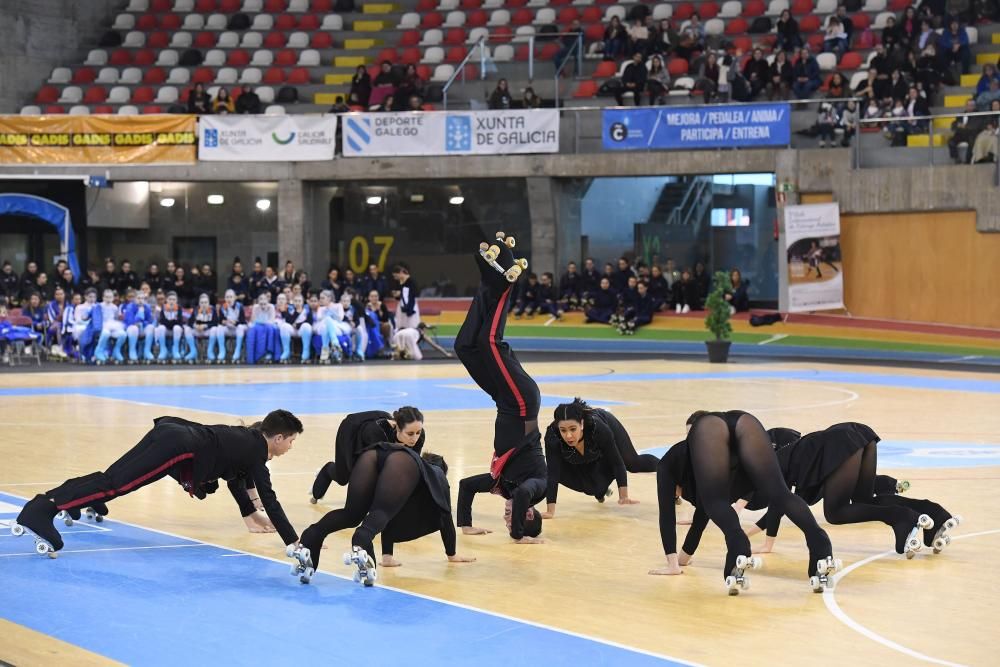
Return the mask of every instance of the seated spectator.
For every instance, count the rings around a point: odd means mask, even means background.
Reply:
[[[676,55],[688,61],[695,51],[705,51],[705,32],[704,27],[701,23],[699,14],[695,13],[691,15],[687,25],[682,28],[679,36],[680,40],[675,50]]]
[[[320,288],[323,291],[327,291],[331,292],[333,300],[339,301],[339,297],[342,290],[342,284],[340,278],[340,274],[339,270],[336,266],[332,266],[329,270],[326,279],[321,283]]]
[[[396,88],[396,96],[404,100],[409,100],[411,96],[415,95],[423,98],[425,84],[419,75],[414,64],[407,65],[403,75],[399,81]]]
[[[265,290],[259,296],[252,309],[252,313],[246,334],[246,359],[248,364],[254,364],[276,360],[280,349],[280,341],[277,323],[277,315],[275,307],[271,302],[271,292]]]
[[[22,315],[31,321],[30,327],[32,331],[38,334],[43,340],[47,334],[46,315],[46,307],[43,303],[39,292],[32,292],[27,300],[27,304],[22,310]]]
[[[849,45],[854,34],[854,26],[853,21],[847,16],[847,7],[842,1],[838,6],[835,15],[835,17],[841,25],[843,31],[845,35],[845,48],[849,48]]]
[[[770,79],[770,67],[763,55],[763,51],[759,48],[755,48],[752,53],[752,57],[746,62],[743,68],[743,75],[750,87],[750,95],[751,99],[755,99],[766,87]]]
[[[842,147],[849,147],[852,137],[856,134],[858,126],[859,114],[856,102],[852,100],[847,103],[840,116],[840,126],[843,131],[843,137],[841,143]]]
[[[937,40],[938,36],[933,29],[930,21],[925,19],[921,21],[919,34],[916,41],[916,50],[922,51],[930,44],[934,44]]]
[[[409,96],[408,101],[407,111],[415,112],[423,110],[423,101],[421,97],[415,94]]]
[[[397,85],[398,81],[391,62],[387,60],[383,60],[380,66],[379,72],[373,82],[373,87],[385,86],[394,87]]]
[[[212,269],[210,264],[205,263],[201,267],[199,275],[194,286],[197,293],[204,293],[208,295],[213,306],[216,301],[216,295],[218,287],[217,279]]]
[[[933,94],[946,77],[949,85],[959,84],[958,79],[954,79],[950,73],[946,75],[940,59],[937,55],[937,47],[932,44],[926,47],[917,60],[914,80],[922,90],[928,94]]]
[[[671,291],[670,284],[659,264],[654,264],[651,268],[649,279],[643,283],[648,287],[648,292],[652,300],[655,312],[667,309],[670,305],[671,301]]]
[[[539,308],[539,282],[537,274],[530,273],[527,280],[521,284],[520,291],[517,297],[516,303],[512,311],[515,319],[519,319],[525,314],[531,319]]]
[[[661,54],[666,57],[672,53],[680,43],[681,39],[679,34],[674,28],[670,19],[662,19],[658,28],[656,38],[652,45],[653,52]]]
[[[718,94],[719,84],[719,78],[721,71],[715,52],[710,52],[703,62],[699,70],[694,89],[702,91],[706,103],[714,100]]]
[[[396,95],[397,78],[390,61],[386,60],[381,63],[379,72],[373,82],[368,103],[368,107],[380,107],[379,110],[384,111],[390,111],[394,110],[394,104],[396,99],[406,99],[400,98]],[[392,101],[386,101],[392,96]]]
[[[297,276],[295,285],[293,285],[293,294],[295,291],[295,287],[299,287],[299,292],[306,296],[311,290],[312,286],[308,273],[304,271],[300,271]]]
[[[839,99],[848,96],[847,83],[843,75],[839,71],[832,74],[828,85],[827,97],[831,99]]]
[[[832,104],[824,102],[819,108],[816,126],[819,138],[819,146],[824,149],[828,142],[833,148],[835,130],[839,124],[839,118],[836,110]]]
[[[636,273],[632,267],[627,257],[619,257],[617,269],[611,276],[611,284],[615,291],[620,293],[628,287],[629,279],[636,277]]]
[[[940,50],[940,55],[946,66],[959,65],[961,74],[968,74],[971,68],[971,54],[969,38],[966,29],[960,25],[957,19],[952,18],[947,28],[939,37],[937,46]]]
[[[677,314],[684,314],[688,313],[692,310],[699,310],[701,303],[698,293],[698,286],[693,278],[690,268],[685,268],[681,273],[681,278],[673,285],[673,300]]]
[[[731,312],[745,312],[749,310],[749,300],[747,290],[747,284],[741,279],[741,272],[737,269],[732,269],[730,276],[730,289],[726,291],[724,298],[729,302]]]
[[[991,64],[985,64],[983,67],[981,76],[977,84],[975,96],[977,96],[989,90],[991,82],[995,80],[1000,81],[1000,76],[995,65]]]
[[[656,310],[655,300],[650,293],[647,284],[640,281],[636,288],[636,296],[631,305],[624,311],[622,320],[618,329],[620,335],[633,335],[637,329],[650,323]]]
[[[378,264],[373,263],[368,266],[368,270],[364,277],[360,282],[359,290],[362,294],[369,295],[371,291],[376,291],[381,300],[387,292],[386,278],[379,273]]]
[[[893,146],[905,146],[906,142],[906,124],[904,120],[907,114],[903,99],[895,99],[889,113],[884,115],[887,118],[893,118],[892,122],[883,125],[883,133],[887,139],[891,140]]]
[[[190,308],[193,304],[195,288],[186,277],[185,271],[182,266],[175,269],[172,289],[176,294],[181,308]]]
[[[381,104],[370,106],[368,110],[375,112],[393,112],[396,104],[394,95],[390,94],[383,98]]]
[[[647,72],[641,53],[637,51],[632,54],[632,60],[625,68],[621,76],[622,87],[616,90],[616,101],[619,106],[624,106],[624,93],[632,93],[633,97],[633,102],[638,107],[641,103],[641,96],[646,84]]]
[[[37,280],[34,291],[35,293],[39,294],[42,302],[45,303],[52,299],[54,286],[49,283],[47,274],[44,272],[39,272],[37,276]]]
[[[508,86],[508,82],[506,78],[500,78],[495,89],[488,99],[488,105],[490,109],[510,109],[512,104],[512,98]]]
[[[226,88],[222,85],[219,89],[215,99],[212,105],[212,110],[214,114],[230,114],[235,113],[235,105]]]
[[[598,323],[610,323],[611,318],[615,313],[618,303],[617,293],[611,287],[610,281],[606,276],[601,278],[598,290],[591,296],[589,305],[585,310],[585,323],[597,322]]]
[[[537,290],[537,302],[538,306],[536,312],[549,315],[552,318],[561,319],[563,315],[563,310],[558,300],[554,284],[554,278],[553,274],[549,272],[544,272],[540,278]]]
[[[791,15],[789,10],[786,9],[782,11],[776,24],[776,34],[777,38],[775,46],[777,50],[788,52],[793,52],[800,48],[804,43],[800,33],[798,23]]]
[[[909,5],[904,11],[898,23],[897,32],[899,39],[900,50],[905,51],[909,51],[913,49],[920,33],[920,22],[916,15],[916,11],[913,5]]]
[[[993,102],[1000,99],[1000,79],[995,79],[990,82],[989,89],[976,97],[975,103],[977,111],[985,111],[989,110]]]
[[[559,37],[559,49],[554,56],[554,64],[557,71],[562,67],[565,60],[579,41],[582,56],[583,42],[583,31],[579,20],[574,19],[566,29],[565,34]],[[567,67],[563,71],[565,75],[570,75],[571,69]]]
[[[273,308],[273,302],[276,301],[277,296],[282,290],[283,284],[273,267],[267,266],[264,272],[264,277],[260,284],[260,292],[258,292],[258,297],[261,292],[268,292],[270,295],[270,302]]]
[[[843,25],[837,17],[833,16],[828,21],[824,39],[823,52],[830,52],[835,54],[839,60],[847,48],[847,34],[844,29]]]
[[[638,299],[638,278],[634,275],[630,275],[624,288],[618,292],[618,306],[615,316],[611,319],[611,324],[616,325],[620,325],[625,321],[627,313],[633,310]]]
[[[799,52],[799,57],[793,68],[793,82],[792,89],[797,99],[808,99],[821,85],[819,68],[817,62],[812,56],[808,47],[802,47]]]
[[[904,100],[908,95],[909,86],[898,68],[893,70],[884,90],[883,105],[891,105],[896,100]]]
[[[576,310],[581,304],[583,288],[583,279],[577,270],[577,263],[570,261],[567,265],[567,270],[561,277],[559,285],[559,297],[560,307],[563,311],[568,310]]]
[[[45,344],[48,348],[50,356],[62,358],[66,356],[62,348],[64,328],[63,323],[66,306],[66,292],[60,287],[55,287],[53,299],[46,304],[44,321],[45,325]]]
[[[788,61],[788,57],[786,51],[778,51],[775,55],[774,60],[769,67],[767,85],[768,97],[769,101],[773,101],[777,99],[785,100],[789,98],[792,85],[794,81],[793,66]]]
[[[976,111],[975,101],[971,100],[966,100],[965,113],[957,117],[951,125],[952,135],[948,141],[948,145],[950,157],[957,164],[967,163],[971,161],[972,153],[970,149],[983,126],[983,116],[975,116],[969,115]],[[958,147],[963,143],[967,145],[964,155],[960,157]]]
[[[649,62],[646,86],[650,105],[664,104],[669,91],[671,80],[668,72],[660,55],[653,55]]]
[[[880,80],[887,80],[891,72],[894,67],[893,63],[899,60],[898,56],[890,58],[882,44],[875,45],[875,53],[872,57],[869,63],[869,68],[875,69]]]
[[[522,101],[523,108],[528,109],[535,109],[541,107],[541,98],[537,96],[537,95],[531,86],[525,88]]]
[[[613,15],[604,33],[604,39],[603,60],[616,60],[623,56],[626,48],[628,36],[617,15]]]
[[[1000,151],[998,151],[997,120],[995,117],[988,117],[986,126],[977,136],[973,146],[971,160],[974,164],[994,162]],[[993,103],[997,111],[1000,111],[1000,100]]]
[[[372,83],[366,67],[363,65],[358,65],[355,75],[352,78],[348,97],[349,101],[349,105],[362,107],[366,109],[369,107],[369,102],[372,90]]]
[[[901,44],[901,31],[894,16],[889,16],[882,31],[881,37],[879,43],[883,45],[885,50],[890,54],[902,49]]]
[[[650,37],[649,30],[644,21],[637,19],[628,27],[627,31],[629,42],[629,55],[638,53],[644,60],[647,49],[650,47]]]
[[[211,100],[202,83],[198,82],[194,87],[189,94],[187,104],[187,112],[190,114],[207,114],[211,113],[212,104]]]
[[[862,108],[867,107],[869,101],[873,101],[877,107],[878,101],[882,97],[878,94],[877,87],[878,83],[877,76],[877,72],[875,68],[870,68],[867,72],[867,78],[861,81],[854,89],[854,95],[862,100]]]
[[[235,112],[239,114],[261,114],[261,102],[259,97],[252,89],[249,85],[243,85],[239,96],[235,103]]]
[[[105,261],[105,270],[100,274],[98,282],[96,286],[103,293],[104,290],[111,290],[117,292],[119,288],[118,281],[119,277],[114,260],[108,257]],[[30,268],[32,263],[29,263],[29,270]]]
[[[379,351],[379,356],[385,356],[391,339],[393,330],[392,315],[382,300],[382,294],[375,289],[371,289],[368,294],[368,299],[365,308],[367,316],[373,323],[377,323],[381,339],[383,342],[383,349]]]

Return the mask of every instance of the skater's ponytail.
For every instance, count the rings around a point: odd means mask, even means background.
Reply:
[[[400,430],[409,424],[415,422],[424,422],[424,416],[418,408],[411,406],[402,406],[392,414],[392,418],[396,425],[396,429]]]
[[[561,421],[571,421],[584,422],[591,416],[593,409],[584,401],[577,396],[572,402],[558,405],[554,412],[554,420],[558,422]]]
[[[541,513],[538,509],[533,507],[532,510],[532,518],[527,518],[526,516],[523,526],[523,535],[534,538],[539,536],[542,531],[542,517]]]
[[[694,425],[700,418],[706,415],[711,414],[707,411],[703,410],[699,410],[694,412],[687,418],[686,422],[686,426],[690,427]]]
[[[421,455],[421,459],[426,463],[437,467],[441,469],[446,476],[447,474],[448,466],[443,456],[429,452],[423,452]]]

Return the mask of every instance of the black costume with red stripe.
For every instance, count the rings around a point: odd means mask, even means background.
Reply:
[[[219,479],[235,482],[229,485],[242,510],[248,504],[244,498],[247,486],[255,486],[267,515],[286,545],[297,542],[298,536],[288,520],[271,486],[269,471],[265,465],[268,459],[267,442],[260,431],[240,426],[214,425],[207,426],[175,417],[161,417],[154,420],[154,427],[133,447],[103,472],[97,472],[69,480],[46,493],[59,510],[71,510],[125,495],[168,476],[178,481],[191,495],[202,499],[217,489]]]
[[[547,473],[537,421],[540,404],[540,394],[537,384],[524,370],[511,347],[502,339],[515,285],[509,282],[477,253],[475,257],[481,274],[481,282],[465,320],[455,340],[455,352],[473,379],[493,400],[497,408],[494,439],[494,457],[490,472],[464,479],[460,484],[458,515],[458,526],[471,526],[471,500],[478,492],[493,492],[513,501],[511,535],[515,540],[523,537],[524,514],[530,507],[544,498]],[[508,247],[501,245],[500,266],[513,266],[513,255]]]

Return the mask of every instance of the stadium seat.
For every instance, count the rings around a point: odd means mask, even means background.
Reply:
[[[763,0],[749,0],[744,4],[743,11],[743,16],[752,18],[763,15],[765,13],[766,7]]]
[[[157,66],[170,67],[176,66],[178,62],[178,55],[176,51],[168,49],[159,52],[156,63]]]
[[[66,113],[65,107],[61,105],[45,105],[43,112],[46,115],[57,115]]]
[[[465,57],[466,53],[466,48],[457,46],[448,49],[445,59],[446,62],[456,64],[462,61]]]
[[[281,14],[285,12],[286,6],[286,0],[265,0],[263,11],[273,14]]]
[[[870,27],[871,21],[871,16],[868,14],[859,12],[851,17],[854,24],[855,31],[860,32]]]
[[[678,21],[684,21],[690,19],[691,15],[694,13],[695,9],[693,4],[689,2],[682,2],[677,4],[673,12],[673,18]]]
[[[260,83],[262,79],[262,73],[260,69],[256,67],[247,67],[240,72],[239,83],[255,85]]]
[[[319,30],[320,26],[320,22],[318,18],[311,14],[305,14],[300,18],[298,27],[299,29],[308,33],[314,31]]]
[[[194,0],[174,0],[172,8],[172,11],[176,13],[191,13],[194,9]]]
[[[109,65],[122,66],[132,65],[132,60],[131,53],[125,49],[117,49],[110,54],[108,61]]]
[[[529,42],[531,36],[535,35],[536,31],[534,26],[526,25],[516,27],[514,42]]]
[[[533,25],[545,25],[554,24],[556,21],[556,11],[548,7],[543,7],[545,8],[538,9],[532,21]]]
[[[263,0],[243,0],[242,6],[241,10],[245,13],[257,13],[262,11],[263,7]]]
[[[434,12],[430,12],[421,16],[421,21],[420,25],[423,29],[436,28],[440,27],[443,23],[443,18],[440,13]]]
[[[186,32],[174,32],[171,38],[170,45],[171,48],[181,49],[190,48],[192,44],[192,37],[190,33]]]
[[[240,43],[241,48],[250,49],[260,49],[263,45],[263,37],[261,32],[245,32]]]
[[[287,11],[295,13],[303,13],[309,10],[309,4],[308,0],[290,0]]]
[[[284,14],[276,17],[274,23],[275,30],[286,31],[293,31],[297,26],[297,22],[295,17],[288,14]]]
[[[580,18],[580,14],[578,9],[574,7],[564,7],[559,10],[557,18],[558,23],[566,25],[570,24],[571,22]]]
[[[499,9],[492,12],[489,20],[487,24],[489,26],[507,26],[511,21],[510,13],[504,9]]]
[[[118,81],[119,73],[118,69],[113,67],[105,67],[100,70],[95,80],[95,83],[102,84],[113,84]]]
[[[270,86],[260,86],[254,90],[263,104],[268,104],[274,101],[275,97],[274,89]]]
[[[91,114],[102,114],[107,115],[114,114],[115,112],[114,108],[110,105],[95,105],[91,110]]]
[[[684,76],[677,79],[674,83],[672,89],[668,92],[669,96],[686,97],[690,95],[695,83],[694,79],[690,77]]]
[[[436,64],[441,63],[444,59],[444,52],[441,47],[433,46],[425,50],[420,62],[427,64]]]
[[[418,28],[420,24],[420,15],[415,12],[404,13],[397,25],[397,30],[408,30]]]
[[[698,7],[698,12],[702,20],[706,20],[717,17],[719,13],[719,7],[717,3],[713,1],[708,2],[704,2]]]
[[[287,83],[295,85],[308,85],[310,82],[309,70],[304,67],[297,67],[290,70],[288,77],[286,81]]]
[[[45,85],[41,87],[35,97],[35,102],[41,105],[54,103],[59,99],[60,95],[59,89],[54,86]]]
[[[376,57],[376,62],[380,63],[388,60],[391,63],[397,63],[399,60],[399,56],[395,48],[385,48],[380,51]]]
[[[219,67],[225,64],[226,53],[219,49],[212,49],[207,52],[204,57],[203,64],[210,67]]]
[[[157,90],[157,94],[154,103],[161,104],[167,105],[176,103],[179,98],[177,88],[172,86],[163,86]]]
[[[131,12],[143,12],[149,10],[149,4],[148,0],[131,0],[126,8],[126,11]]]
[[[597,82],[590,80],[585,80],[580,82],[576,89],[572,94],[573,98],[582,99],[595,97],[598,91],[598,86]]]
[[[228,24],[228,20],[225,15],[217,13],[209,16],[205,23],[205,29],[213,31],[222,31],[226,30]]]
[[[466,26],[472,28],[485,26],[488,21],[488,16],[486,12],[477,9],[467,13]]]
[[[672,58],[667,65],[668,73],[674,78],[681,77],[687,74],[689,70],[689,65],[688,61],[682,58]]]
[[[297,59],[296,54],[294,51],[288,49],[284,49],[276,52],[274,59],[274,64],[283,67],[292,66],[296,64]]]
[[[811,14],[813,11],[813,5],[812,0],[792,0],[791,11],[792,14],[798,16],[803,16]]]
[[[820,53],[816,55],[817,63],[821,71],[831,71],[836,69],[837,64],[836,55],[832,53]]]
[[[156,58],[156,52],[152,49],[140,49],[134,54],[133,63],[138,67],[144,68],[152,66],[155,62]]]
[[[403,49],[398,61],[405,65],[414,64],[418,64],[421,59],[421,53],[419,49],[414,47],[409,47]]]
[[[733,50],[737,52],[741,52],[749,56],[753,49],[753,42],[751,38],[744,35],[732,37]],[[744,63],[741,63],[741,68]]]
[[[204,14],[208,14],[216,10],[216,4],[215,0],[196,0],[195,5],[195,11]]]
[[[442,27],[451,28],[464,26],[466,19],[465,13],[461,11],[453,11],[448,13],[445,21]]]
[[[747,33],[748,29],[748,23],[742,18],[733,18],[726,24],[725,31],[725,35],[741,35]]]
[[[171,4],[170,0],[151,0],[150,3],[149,11],[159,14],[163,14],[170,11],[172,5]]]
[[[49,83],[58,84],[68,84],[72,80],[73,74],[72,70],[66,67],[55,67],[53,70],[48,80]]]
[[[268,105],[265,110],[265,115],[272,116],[285,115],[286,113],[285,107],[281,105]]]
[[[240,36],[237,32],[231,31],[225,31],[220,33],[216,45],[218,48],[227,49],[237,48],[240,43]]]
[[[673,5],[669,4],[658,4],[652,9],[652,14],[654,21],[658,22],[664,19],[670,19],[673,15]]]
[[[310,7],[312,12],[316,14],[323,14],[332,12],[334,8],[332,0],[312,0]]]
[[[855,70],[861,68],[861,55],[857,52],[846,52],[841,58],[839,65],[840,70]]]
[[[184,85],[190,81],[190,71],[186,68],[180,67],[176,67],[171,69],[166,82],[167,84]]]
[[[443,41],[444,44],[455,45],[464,44],[466,40],[466,32],[461,28],[449,28],[445,34],[445,37]]]
[[[593,78],[609,78],[614,77],[617,73],[617,68],[614,61],[601,61],[598,65],[593,74]]]
[[[135,15],[128,13],[123,13],[117,15],[111,27],[112,30],[125,31],[131,31],[135,26],[136,22]]]
[[[236,83],[238,78],[238,73],[237,69],[229,67],[224,67],[219,69],[214,80],[215,84],[226,85],[231,85]]]
[[[163,114],[163,109],[161,106],[153,104],[155,105],[145,105],[142,109],[142,113],[147,115],[156,114]]]
[[[802,18],[799,22],[800,30],[803,33],[811,33],[819,31],[821,27],[821,23],[819,17],[815,15],[811,15]]]
[[[302,51],[301,50],[297,64],[301,67],[318,67],[320,64],[320,55],[318,51],[313,49],[306,49]]]
[[[24,116],[28,116],[41,115],[42,112],[40,107],[36,105],[28,105],[21,108],[20,115]]]
[[[193,47],[200,49],[210,49],[215,46],[217,39],[216,35],[213,32],[203,31],[196,34],[193,41]]]
[[[135,67],[128,67],[123,70],[119,79],[119,83],[125,85],[135,85],[140,83],[142,79],[142,69]]]
[[[75,116],[90,115],[90,110],[88,106],[84,105],[76,105],[71,107],[68,113],[71,115]]]
[[[175,14],[163,14],[158,21],[161,29],[170,33],[175,32],[180,29],[182,22],[181,17]]]
[[[472,10],[479,9],[482,5],[482,0],[461,0],[460,5],[463,9]]]
[[[446,12],[454,10],[458,8],[459,4],[459,0],[439,0],[435,8],[438,11],[442,12]]]
[[[258,50],[254,52],[251,61],[251,66],[260,67],[267,67],[273,65],[273,52],[269,50]]]
[[[435,69],[430,81],[437,83],[445,83],[453,76],[455,69],[453,65],[447,64],[440,64]]]
[[[271,67],[266,71],[262,80],[263,82],[274,85],[275,84],[279,85],[285,82],[285,73],[283,69],[279,67]]]
[[[421,46],[437,46],[443,42],[443,34],[441,30],[437,29],[430,29],[423,33],[423,35],[418,45]]]
[[[187,14],[183,20],[182,29],[188,31],[198,31],[204,28],[204,17],[199,14]]]
[[[327,14],[323,19],[320,29],[326,31],[341,31],[343,28],[343,20],[341,16],[336,14]]]
[[[168,47],[170,42],[170,34],[164,31],[158,31],[150,34],[147,39],[147,46],[151,49],[163,49]]]
[[[126,86],[114,86],[107,95],[106,102],[113,104],[120,104],[129,103],[131,96],[131,89]]]
[[[530,10],[522,8],[515,11],[511,17],[511,23],[514,25],[530,25],[533,19],[533,15]]]
[[[146,45],[146,36],[144,32],[138,31],[129,31],[126,35],[123,41],[123,46],[127,48],[140,48]]]
[[[739,0],[728,0],[723,3],[718,15],[721,18],[732,18],[740,16],[743,12],[743,6]]]
[[[496,62],[511,62],[514,58],[514,50],[512,46],[508,44],[500,44],[495,47],[493,54],[493,60]]]
[[[149,86],[141,86],[136,88],[132,95],[132,102],[139,104],[147,104],[152,102],[155,96],[154,89]]]
[[[254,18],[251,26],[251,30],[265,32],[270,31],[274,26],[274,20],[272,16],[268,14],[257,14]]]
[[[297,31],[290,34],[288,39],[287,46],[293,49],[303,49],[308,47],[309,41],[309,36],[306,32]]]
[[[108,96],[107,90],[104,86],[96,85],[88,88],[82,98],[82,102],[88,104],[97,104],[105,102]],[[62,102],[71,103],[79,101],[70,99],[67,93],[71,88],[65,88],[62,96],[59,101]]]
[[[508,26],[499,26],[492,29],[490,33],[492,37],[492,41],[498,43],[503,43],[510,42],[513,38],[513,30]]]
[[[472,45],[479,41],[482,38],[489,38],[489,32],[487,28],[483,27],[478,27],[471,30],[469,35],[466,40],[466,45]]]
[[[197,67],[191,75],[191,82],[195,84],[200,83],[207,84],[212,82],[215,77],[215,73],[213,69],[209,67]]]
[[[320,50],[333,48],[334,44],[333,38],[329,33],[323,32],[316,32],[311,35],[310,42],[310,46],[311,48]]]
[[[723,20],[716,18],[708,19],[704,24],[706,36],[713,36],[722,35],[725,30],[725,23]]]
[[[286,42],[285,35],[280,32],[270,32],[264,37],[263,46],[272,49],[276,49],[284,47]]]
[[[226,65],[233,67],[242,68],[249,65],[250,59],[249,53],[245,50],[241,49],[234,49],[227,54]]]
[[[232,14],[240,11],[241,5],[240,0],[220,0],[218,7],[219,11],[226,14]]]
[[[784,11],[790,8],[788,0],[770,0],[766,14],[768,16],[779,16]]]

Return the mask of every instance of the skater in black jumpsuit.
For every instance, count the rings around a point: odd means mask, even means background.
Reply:
[[[848,422],[834,425],[822,431],[807,434],[777,449],[777,456],[787,485],[810,506],[822,499],[825,519],[832,524],[847,524],[880,521],[893,528],[896,552],[902,554],[906,551],[906,542],[910,534],[918,530],[918,516],[927,514],[939,530],[952,516],[941,505],[928,500],[907,498],[885,491],[896,488],[896,480],[885,476],[880,483],[876,472],[878,435],[867,424]],[[767,512],[747,534],[751,535],[766,528],[767,538],[761,552],[769,552],[773,546],[782,515],[780,511],[769,507]],[[923,542],[927,547],[933,544],[936,533],[934,527],[923,530]],[[752,510],[767,507],[766,503],[752,496],[748,505]],[[781,430],[793,434],[791,428]]]
[[[723,576],[731,575],[738,556],[751,556],[750,542],[741,527],[737,513],[730,503],[752,490],[755,498],[767,498],[771,506],[780,507],[805,534],[809,552],[808,576],[817,574],[817,561],[833,556],[828,535],[819,527],[804,501],[790,492],[785,484],[768,434],[754,416],[742,411],[696,412],[687,420],[690,429],[686,440],[671,447],[660,461],[657,471],[660,535],[668,563],[667,567],[651,571],[651,574],[680,574],[697,546],[698,538],[708,520],[714,521],[725,535],[727,551]],[[679,558],[677,553],[675,501],[679,488],[680,496],[697,507],[689,535]]]
[[[616,480],[619,490],[619,505],[636,504],[640,501],[629,498],[627,473],[655,472],[658,458],[649,454],[639,455],[623,425],[612,413],[600,408],[592,408],[578,397],[571,403],[558,405],[554,412],[554,421],[548,426],[545,436],[545,447],[548,470],[547,497],[547,509],[542,518],[548,519],[554,517],[559,483],[571,489],[595,497],[601,504],[610,493],[609,483]]]
[[[411,406],[403,406],[391,415],[383,411],[371,411],[347,415],[338,429],[335,445],[335,460],[324,465],[318,473],[312,488],[312,503],[322,498],[334,480],[342,487],[348,483],[353,466],[361,452],[380,442],[398,443],[413,448],[419,454],[422,450],[426,437],[423,427],[424,417],[420,410]]]
[[[241,480],[233,487],[242,511],[253,511],[253,504],[236,493],[241,490],[246,495],[247,480],[252,480],[268,517],[286,545],[296,543],[297,536],[272,489],[266,461],[287,452],[302,429],[302,424],[291,412],[276,410],[268,414],[263,421],[251,426],[204,425],[174,417],[161,417],[154,420],[154,427],[132,448],[106,470],[72,479],[28,502],[16,521],[50,543],[55,551],[62,549],[63,541],[51,523],[59,511],[73,512],[87,506],[104,509],[103,504],[168,476],[178,481],[191,496],[203,499],[218,488],[218,479]]]
[[[542,515],[532,507],[546,496],[546,467],[537,420],[541,396],[536,383],[524,370],[503,336],[506,321],[516,287],[477,253],[475,257],[481,274],[481,282],[466,318],[456,338],[454,351],[473,379],[493,400],[497,407],[491,471],[461,480],[458,503],[458,524],[465,534],[482,534],[489,531],[472,526],[472,503],[476,493],[491,493],[501,495],[508,501],[505,519],[509,515],[510,537],[522,543],[540,542]],[[501,253],[496,262],[506,270],[515,264],[513,254],[506,245],[499,244]]]
[[[390,545],[395,542],[408,541],[440,530],[450,562],[470,562],[475,560],[455,554],[455,533],[452,521],[449,486],[445,475],[446,465],[441,457],[430,453],[418,454],[413,448],[396,443],[382,442],[373,445],[359,455],[353,466],[347,488],[347,496],[344,508],[329,512],[320,520],[303,531],[299,544],[309,550],[313,568],[318,566],[323,542],[330,533],[353,527],[352,546],[364,549],[374,565],[375,557],[373,542],[375,535],[386,532]]]

